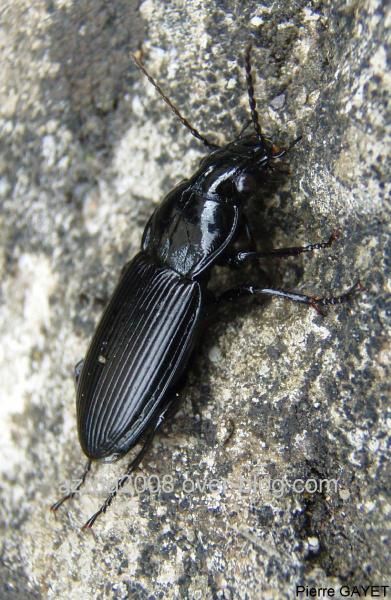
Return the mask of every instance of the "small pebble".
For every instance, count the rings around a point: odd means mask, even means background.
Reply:
[[[286,99],[285,94],[280,94],[272,99],[270,103],[271,107],[276,110],[280,110],[285,104]]]

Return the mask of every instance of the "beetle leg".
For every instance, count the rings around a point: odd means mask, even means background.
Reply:
[[[217,300],[231,300],[248,295],[261,295],[278,297],[290,300],[296,302],[306,304],[312,307],[320,314],[324,315],[323,308],[329,305],[334,305],[341,304],[349,300],[355,292],[365,290],[359,280],[346,292],[338,296],[325,297],[311,296],[294,292],[290,292],[275,288],[260,288],[250,285],[239,286],[226,291]]]
[[[84,483],[89,472],[91,468],[92,461],[89,459],[86,464],[84,471],[77,485],[73,490],[73,491],[67,494],[58,501],[53,504],[50,508],[51,511],[56,512],[63,503],[69,499],[73,498],[80,489]]]
[[[129,464],[126,470],[125,475],[118,479],[116,486],[106,499],[98,511],[93,514],[82,527],[83,530],[92,528],[96,520],[101,514],[105,513],[116,496],[118,490],[124,486],[128,480],[130,475],[139,465],[152,442],[156,429],[153,429],[148,435],[141,449],[134,459]]]
[[[245,235],[248,241],[251,252],[256,251],[256,243],[252,232],[248,222],[247,218],[243,217],[243,226]]]
[[[74,380],[75,388],[77,388],[84,362],[84,359],[79,360],[74,367]]]
[[[178,394],[175,394],[173,399],[169,401],[162,411],[156,418],[150,430],[147,435],[142,447],[138,453],[129,464],[124,474],[117,482],[117,484],[113,490],[108,496],[98,511],[94,513],[82,527],[83,530],[92,528],[96,520],[101,514],[105,513],[116,496],[119,489],[121,489],[127,482],[131,473],[138,467],[153,441],[155,435],[165,418],[170,409],[178,398]]]
[[[244,261],[241,257],[238,261],[237,258],[238,255],[247,254],[257,254],[256,249],[257,248],[255,239],[252,231],[246,216],[242,215],[241,225],[238,234],[238,239],[242,245],[246,247],[246,251],[239,251],[238,249],[230,250],[228,254],[223,254],[215,263],[221,266],[236,267],[241,266]]]
[[[300,254],[326,248],[331,246],[335,240],[339,239],[339,231],[334,231],[327,241],[311,244],[305,246],[276,249],[266,252],[242,251],[237,252],[236,254],[228,258],[228,264],[239,266],[248,260],[255,259],[259,259],[273,257],[281,257],[296,256]]]

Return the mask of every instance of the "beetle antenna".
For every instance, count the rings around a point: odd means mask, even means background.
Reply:
[[[251,64],[251,55],[252,45],[253,44],[249,43],[246,50],[245,57],[245,67],[247,87],[251,116],[254,128],[257,135],[263,141],[263,137],[259,121],[259,117],[258,112],[256,106],[256,102],[254,94],[254,90],[252,73]]]
[[[195,138],[203,142],[204,145],[213,150],[220,147],[215,144],[211,143],[208,139],[197,131],[190,123],[186,118],[184,118],[176,107],[165,94],[162,89],[159,85],[148,72],[144,66],[138,58],[134,55],[132,55],[133,60],[138,68],[140,69],[154,87],[165,102],[179,119],[182,123],[191,133]]]

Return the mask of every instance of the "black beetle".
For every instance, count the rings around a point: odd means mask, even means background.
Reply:
[[[259,122],[252,81],[249,44],[245,57],[245,69],[251,116],[255,134],[242,136],[222,148],[212,144],[185,120],[136,57],[136,63],[184,125],[211,150],[193,176],[173,189],[156,209],[146,226],[139,254],[124,267],[120,280],[96,330],[84,361],[76,367],[78,433],[81,446],[88,459],[83,476],[74,490],[51,507],[54,511],[67,499],[74,496],[84,482],[93,460],[118,458],[124,455],[146,434],[142,449],[132,461],[123,477],[101,507],[83,527],[92,527],[97,517],[108,508],[116,493],[140,462],[155,433],[176,397],[175,390],[198,340],[209,308],[220,299],[250,294],[277,296],[309,305],[320,311],[322,306],[345,302],[359,283],[339,297],[319,298],[272,288],[241,286],[225,292],[216,300],[208,290],[208,282],[214,265],[240,265],[248,260],[274,256],[290,256],[330,246],[336,235],[324,242],[263,253],[255,251],[244,209],[249,198],[255,191],[260,178],[264,177],[271,162],[283,156],[292,146],[281,150],[262,134]],[[239,251],[237,243],[239,239],[247,239],[246,249]]]

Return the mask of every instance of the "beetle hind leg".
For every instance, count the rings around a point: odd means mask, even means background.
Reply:
[[[260,295],[283,298],[298,303],[305,304],[313,308],[320,314],[324,315],[323,309],[327,306],[341,304],[347,302],[357,292],[365,289],[359,280],[351,288],[344,293],[338,296],[322,297],[316,296],[312,296],[295,292],[291,292],[276,288],[260,288],[250,285],[244,285],[228,290],[221,295],[217,300],[231,300],[249,295]]]
[[[133,460],[129,464],[124,475],[118,480],[116,485],[112,492],[107,497],[102,505],[87,521],[83,526],[82,530],[88,529],[92,528],[96,520],[101,514],[105,513],[116,496],[119,489],[121,489],[127,482],[131,473],[138,467],[142,460],[142,459],[150,447],[152,443],[156,429],[154,428],[148,435],[141,449]]]
[[[147,435],[142,447],[138,453],[129,464],[124,475],[117,481],[117,485],[107,497],[102,505],[87,521],[82,528],[83,530],[92,528],[96,520],[101,514],[105,513],[116,496],[118,491],[127,483],[131,474],[139,465],[152,444],[155,435],[168,413],[173,407],[178,399],[178,394],[175,394],[172,400],[170,400],[156,418]]]
[[[80,489],[84,483],[89,472],[91,468],[92,461],[89,459],[86,464],[85,468],[81,477],[78,482],[77,486],[70,492],[64,496],[59,500],[53,504],[50,508],[51,511],[56,512],[64,502],[74,497]]]

